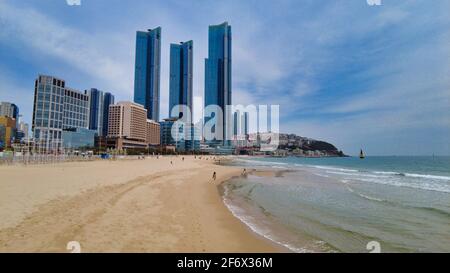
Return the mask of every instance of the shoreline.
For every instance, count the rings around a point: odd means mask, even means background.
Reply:
[[[236,167],[215,165],[213,160],[196,159],[192,156],[178,157],[173,156],[140,160],[77,162],[63,163],[55,165],[21,166],[0,166],[0,171],[5,174],[5,181],[0,183],[0,215],[3,219],[0,223],[0,252],[67,252],[66,245],[68,241],[80,241],[82,252],[286,252],[288,250],[254,232],[246,225],[233,215],[224,202],[220,193],[220,185],[231,178],[240,175],[241,169]],[[213,183],[210,177],[213,171],[217,171],[217,180]]]
[[[272,178],[282,178],[284,174],[298,172],[293,170],[284,170],[264,168],[250,168],[243,177],[243,175],[230,178],[219,185],[221,194],[225,205],[230,210],[234,217],[238,219],[247,227],[249,231],[279,247],[283,252],[296,253],[328,253],[332,250],[324,250],[321,246],[324,242],[303,232],[299,233],[298,230],[295,234],[280,223],[276,219],[272,219],[265,209],[257,204],[251,204],[250,199],[245,198],[233,192],[235,188],[235,183],[239,184],[252,177],[258,177],[263,179]],[[292,244],[294,240],[297,244]]]

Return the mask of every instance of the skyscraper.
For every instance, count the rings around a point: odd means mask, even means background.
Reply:
[[[96,131],[98,136],[107,136],[108,125],[109,109],[109,105],[114,104],[114,96],[108,92],[104,92],[94,88],[89,89],[91,90],[86,90],[85,94],[89,95],[90,100],[89,113],[89,129]]]
[[[219,25],[213,25],[209,26],[208,51],[208,57],[205,61],[205,107],[212,105],[218,105],[224,113],[223,118],[223,140],[227,139],[227,118],[225,114],[225,107],[232,104],[231,78],[232,66],[232,39],[231,26],[226,22]],[[209,143],[213,145],[219,143],[222,141],[213,141]],[[207,122],[211,118],[205,116],[204,120]],[[226,141],[222,143],[227,145]]]
[[[152,120],[159,121],[160,84],[160,70],[161,48],[161,28],[158,27],[152,30],[150,28],[147,32],[143,31],[138,31],[136,37],[136,48],[135,71],[134,96],[134,102],[143,105],[147,112],[147,118]]]
[[[184,105],[189,108],[190,112],[189,122],[192,123],[193,119],[192,112],[193,111],[192,104],[193,100],[192,96],[193,82],[193,41],[189,41],[178,44],[170,44],[170,79],[169,88],[170,92],[169,105],[169,116],[172,118],[181,118],[181,113],[173,116],[171,110],[178,105]]]

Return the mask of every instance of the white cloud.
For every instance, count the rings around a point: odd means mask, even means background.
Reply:
[[[129,72],[132,62],[125,58],[118,59],[124,54],[114,55],[114,46],[108,46],[109,40],[101,33],[87,33],[66,26],[50,18],[31,8],[17,8],[4,2],[0,2],[0,19],[2,31],[0,33],[0,40],[5,43],[17,42],[28,47],[28,50],[38,51],[40,55],[45,55],[56,58],[63,61],[66,65],[75,67],[79,70],[91,76],[102,80],[106,84],[105,88],[116,90],[120,92],[131,94],[133,86],[133,81]],[[103,45],[101,41],[106,41]]]

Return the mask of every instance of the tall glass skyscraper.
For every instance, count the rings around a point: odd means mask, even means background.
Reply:
[[[231,26],[226,22],[219,25],[213,25],[209,26],[208,51],[208,57],[205,61],[205,107],[212,105],[217,105],[224,111],[223,122],[223,140],[227,139],[227,118],[225,114],[225,105],[232,105],[231,75],[232,77],[232,39]],[[206,122],[211,118],[205,116],[204,121]],[[210,144],[217,144],[221,142],[212,141]],[[225,145],[229,142],[223,142]]]
[[[169,101],[169,116],[172,118],[182,118],[182,113],[180,112],[173,117],[171,110],[178,105],[186,105],[191,111],[189,119],[190,123],[192,123],[192,115],[193,107],[192,109],[193,79],[193,41],[188,41],[177,44],[170,44],[170,79],[169,88],[170,92]]]
[[[91,88],[90,90],[86,90],[85,93],[89,95],[90,101],[89,110],[89,129],[96,131],[98,136],[106,136],[107,134],[108,125],[109,109],[109,105],[114,104],[114,97],[111,93],[101,91],[95,88]]]
[[[138,31],[136,37],[136,48],[135,71],[134,96],[134,102],[143,105],[147,110],[147,118],[152,120],[159,121],[160,84],[160,70],[161,48],[161,28],[158,27],[152,30],[150,28],[147,32],[143,31]]]

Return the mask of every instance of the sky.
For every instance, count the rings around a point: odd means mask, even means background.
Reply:
[[[169,57],[169,44],[190,40],[194,42],[194,119],[200,119],[204,86],[204,60],[207,56],[208,26],[226,21],[232,26],[233,52],[232,92],[234,104],[280,105],[280,131],[327,141],[332,143],[347,154],[357,154],[362,147],[368,155],[450,155],[450,15],[450,0],[382,0],[381,6],[369,6],[365,0],[296,0],[289,1],[243,0],[228,1],[204,0],[151,1],[145,0],[81,0],[81,6],[68,6],[65,0],[0,0],[0,100],[17,103],[25,121],[31,123],[34,81],[38,74],[52,75],[66,80],[66,85],[82,91],[94,87],[114,94],[117,101],[133,99],[135,45],[136,31],[162,26],[161,95],[161,118],[168,117]]]

